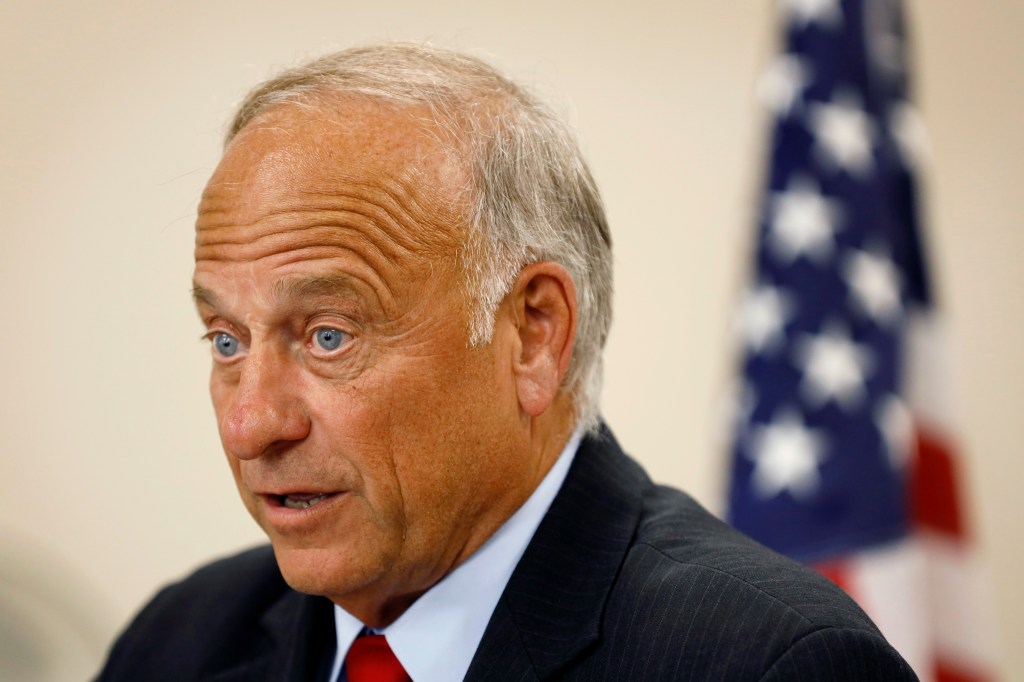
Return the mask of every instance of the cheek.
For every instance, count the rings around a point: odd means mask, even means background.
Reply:
[[[225,453],[226,458],[242,503],[251,517],[255,520],[258,525],[266,530],[261,510],[258,499],[250,493],[244,482],[243,475],[241,470],[244,463],[236,458]]]
[[[218,429],[220,431],[223,416],[231,398],[231,392],[223,376],[214,368],[211,372],[209,383],[209,391]]]
[[[444,466],[446,421],[444,401],[439,398],[434,379],[425,371],[393,367],[374,374],[382,379],[366,385],[345,407],[352,445],[364,453],[357,464],[364,482],[368,499],[382,514],[400,515],[403,524],[407,524],[419,508],[430,503],[423,495],[437,487],[437,478]]]
[[[434,518],[456,515],[481,494],[479,487],[490,451],[501,436],[495,427],[506,420],[496,418],[496,414],[507,409],[493,364],[485,353],[465,351],[448,362],[436,363],[424,371],[402,374],[406,378],[402,383],[390,385],[385,397],[395,470],[412,520],[423,517]]]
[[[384,527],[402,525],[403,517],[401,488],[395,471],[394,416],[386,392],[360,381],[340,388],[318,381],[306,387],[306,406],[314,411],[310,440],[296,447],[308,466],[318,466],[348,481],[359,496],[364,497],[377,525]]]

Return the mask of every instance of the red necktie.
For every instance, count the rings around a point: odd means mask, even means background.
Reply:
[[[383,635],[365,635],[356,638],[350,648],[345,659],[345,669],[348,682],[411,682],[411,679],[395,656]]]

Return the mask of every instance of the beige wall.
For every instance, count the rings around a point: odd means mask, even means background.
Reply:
[[[607,355],[606,414],[622,441],[660,480],[683,486],[717,509],[723,465],[720,406],[731,367],[729,315],[742,268],[761,165],[762,123],[753,103],[752,83],[774,41],[771,5],[747,0],[486,3],[465,0],[279,3],[270,9],[253,2],[37,2],[8,0],[0,6],[0,227],[3,233],[0,282],[0,660],[53,665],[46,679],[80,679],[96,665],[109,638],[156,587],[206,560],[260,540],[236,498],[220,451],[204,387],[209,356],[188,299],[192,219],[199,191],[216,161],[221,124],[244,89],[276,67],[327,49],[380,39],[427,39],[481,53],[560,102],[580,132],[607,203],[617,247],[616,320]],[[1024,229],[1024,87],[1024,5],[1009,1],[966,2],[911,2],[921,100],[933,139],[927,198],[931,243],[952,335],[961,431],[980,542],[989,560],[1008,670],[1024,670],[1024,651],[1012,644],[1024,633],[1024,611],[1017,573],[1022,563],[1022,520],[1014,502],[1024,470],[1021,395],[1024,384]],[[36,631],[60,634],[59,644],[36,649],[21,641]]]

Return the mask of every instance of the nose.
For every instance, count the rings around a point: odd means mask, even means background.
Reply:
[[[304,439],[309,435],[311,423],[303,403],[296,370],[286,357],[268,351],[257,355],[252,353],[243,361],[233,384],[220,390],[214,388],[214,401],[225,400],[224,410],[220,416],[220,433],[223,445],[228,454],[243,460],[254,459],[281,449]]]

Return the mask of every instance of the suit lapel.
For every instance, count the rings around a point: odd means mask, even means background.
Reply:
[[[285,655],[276,657],[270,678],[274,680],[299,680],[326,681],[328,676],[336,647],[335,627],[333,617],[333,606],[327,598],[291,593],[299,603],[297,607],[279,604],[279,608],[269,611],[264,620],[264,624],[282,644],[282,649]]]
[[[600,637],[600,620],[603,609],[638,522],[642,489],[651,483],[640,467],[625,457],[605,426],[598,436],[588,436],[581,444],[565,482],[515,570],[490,621],[465,679],[470,680],[526,680],[547,678],[575,658]]]
[[[244,682],[291,680],[327,681],[336,645],[332,606],[328,600],[285,590],[281,598],[266,611],[260,622],[262,633],[253,639],[250,653],[234,658],[238,665],[227,665],[210,676],[209,682]]]

